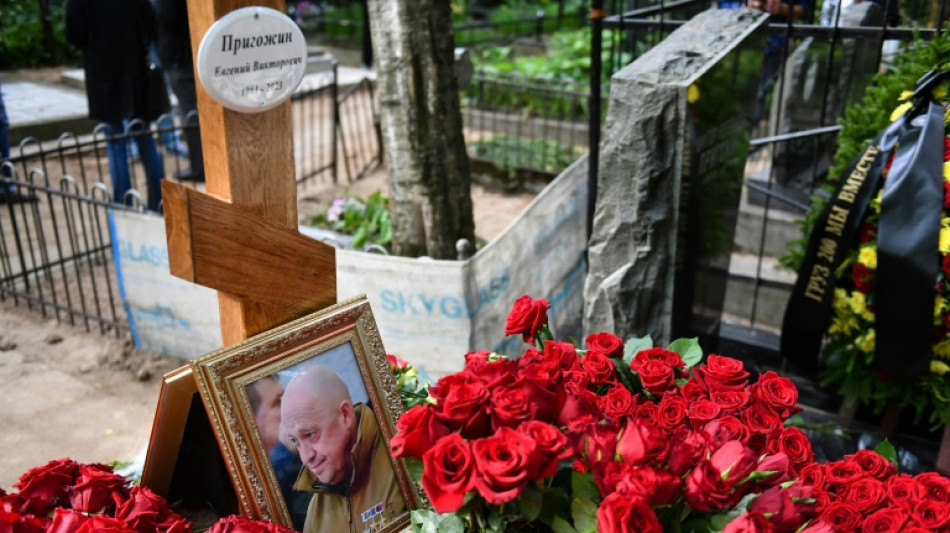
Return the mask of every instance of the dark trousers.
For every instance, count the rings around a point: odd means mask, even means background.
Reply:
[[[204,177],[203,156],[197,112],[197,102],[194,73],[192,67],[183,68],[177,67],[167,67],[166,71],[170,85],[178,101],[184,129],[185,139],[188,149],[190,170],[194,177]]]

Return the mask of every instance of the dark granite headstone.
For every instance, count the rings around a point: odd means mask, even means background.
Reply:
[[[752,10],[708,10],[675,31],[663,42],[612,77],[610,104],[601,156],[593,233],[589,245],[589,272],[585,288],[585,332],[612,331],[624,338],[649,334],[660,344],[673,338],[716,333],[722,310],[728,262],[731,253],[750,126],[765,42],[766,14]]]

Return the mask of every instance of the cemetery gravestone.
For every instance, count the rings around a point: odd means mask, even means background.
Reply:
[[[652,334],[659,345],[673,338],[716,333],[721,316],[750,128],[765,42],[766,13],[750,10],[707,10],[671,34],[667,39],[612,77],[610,106],[601,151],[598,193],[589,248],[589,272],[585,287],[584,331],[612,331],[624,338]]]

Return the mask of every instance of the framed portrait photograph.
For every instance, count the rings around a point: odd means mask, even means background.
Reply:
[[[240,510],[249,517],[273,521],[307,533],[326,533],[346,531],[390,532],[408,527],[411,510],[419,507],[423,500],[418,486],[412,482],[402,462],[392,458],[387,445],[395,432],[395,421],[402,413],[402,403],[368,301],[362,295],[258,335],[239,344],[208,354],[192,362],[195,380],[234,487]]]

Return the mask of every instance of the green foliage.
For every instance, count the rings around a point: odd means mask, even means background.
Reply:
[[[674,340],[667,349],[680,354],[688,369],[700,363],[703,357],[703,352],[697,337],[692,338],[683,338]]]
[[[781,265],[796,270],[802,263],[807,242],[817,218],[850,162],[857,157],[873,138],[890,124],[890,113],[898,104],[898,99],[903,91],[910,90],[921,76],[931,69],[950,65],[950,32],[945,31],[935,35],[932,40],[926,41],[919,38],[909,44],[903,52],[897,56],[895,63],[888,71],[876,75],[862,102],[848,108],[843,119],[838,122],[842,127],[838,137],[838,148],[826,182],[822,187],[822,191],[813,197],[810,211],[799,224],[802,232],[802,238],[788,243],[788,253],[781,258]]]
[[[506,173],[510,179],[515,179],[518,168],[524,168],[542,170],[550,172],[557,172],[567,167],[583,154],[584,150],[578,147],[566,147],[555,141],[543,139],[530,139],[521,137],[500,135],[485,139],[480,139],[467,144],[473,150],[474,156],[490,160],[494,166]]]
[[[65,18],[62,4],[50,2],[50,10],[47,20],[51,27],[53,38],[53,50],[50,49],[44,39],[43,20],[37,0],[0,0],[0,70],[5,69],[26,68],[73,60],[78,57],[78,51],[65,39]]]
[[[320,214],[308,221],[309,225],[333,230],[353,237],[353,248],[360,249],[369,244],[377,244],[388,249],[392,241],[392,227],[389,209],[389,199],[377,191],[365,199],[355,196],[345,195],[345,198],[336,199],[327,214]]]
[[[899,467],[898,459],[896,450],[893,444],[889,440],[885,439],[875,447],[874,451],[892,463],[895,467]]]

